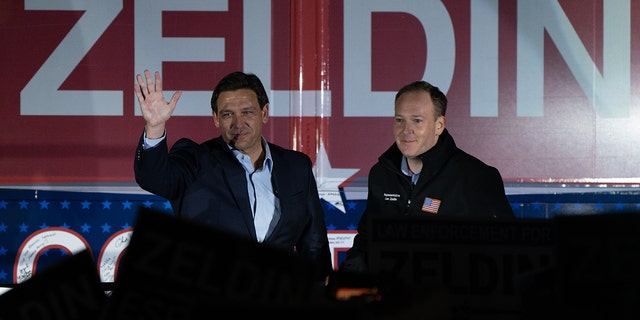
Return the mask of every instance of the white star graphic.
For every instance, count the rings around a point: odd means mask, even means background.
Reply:
[[[319,150],[316,156],[316,159],[313,170],[317,180],[320,198],[330,203],[342,212],[346,213],[342,198],[340,193],[339,186],[345,181],[351,177],[361,169],[332,168],[324,145],[321,141]]]

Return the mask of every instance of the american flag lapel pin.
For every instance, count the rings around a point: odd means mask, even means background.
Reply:
[[[422,206],[422,211],[431,213],[436,214],[438,213],[438,210],[442,200],[434,199],[426,196]]]

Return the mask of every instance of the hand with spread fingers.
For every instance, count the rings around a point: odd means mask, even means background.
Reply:
[[[313,163],[307,154],[269,142],[262,133],[269,120],[269,95],[260,78],[255,74],[236,71],[223,75],[212,90],[210,99],[211,125],[219,131],[219,135],[199,143],[187,137],[180,138],[169,147],[166,125],[174,110],[182,92],[177,90],[168,102],[164,97],[160,73],[156,71],[154,80],[148,70],[144,70],[144,75],[137,74],[135,90],[146,125],[138,140],[134,161],[135,180],[141,188],[170,201],[174,215],[223,230],[241,237],[309,259],[316,268],[305,270],[318,283],[326,285],[327,276],[334,270],[323,209],[313,171]]]
[[[146,128],[147,137],[152,138],[158,138],[164,135],[166,122],[168,121],[176,107],[178,101],[183,91],[176,91],[168,102],[165,98],[162,91],[162,82],[160,74],[157,70],[155,73],[155,81],[152,81],[150,70],[144,70],[144,77],[139,74],[136,75],[137,83],[134,87],[134,90],[138,99],[143,117],[146,122]]]

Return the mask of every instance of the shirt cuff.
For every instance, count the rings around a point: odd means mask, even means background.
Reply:
[[[166,129],[165,131],[161,137],[160,138],[150,139],[152,138],[147,138],[146,131],[144,133],[144,141],[143,148],[146,149],[152,148],[159,144],[160,142],[166,138]]]

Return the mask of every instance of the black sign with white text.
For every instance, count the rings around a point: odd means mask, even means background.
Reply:
[[[554,267],[555,234],[552,220],[523,219],[511,220],[447,219],[436,219],[414,216],[404,217],[377,217],[370,220],[372,232],[369,261],[370,269],[374,273],[392,277],[404,285],[447,293],[454,314],[463,309],[470,313],[480,309],[506,314],[519,312],[521,304],[521,294],[525,281],[529,276]]]

